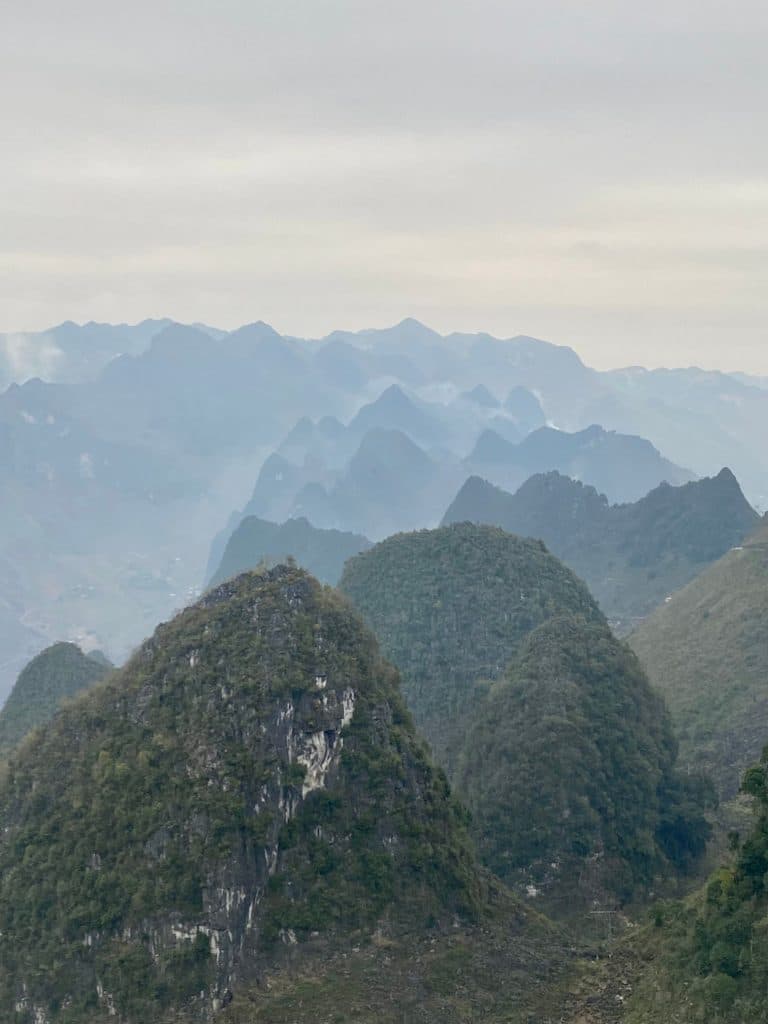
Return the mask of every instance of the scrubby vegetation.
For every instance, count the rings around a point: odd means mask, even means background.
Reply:
[[[299,946],[314,933],[340,942],[355,929],[437,927],[441,921],[482,917],[487,888],[470,847],[462,810],[451,800],[444,777],[432,767],[398,693],[396,673],[380,658],[374,639],[339,597],[294,568],[281,568],[228,583],[157,631],[121,672],[65,709],[17,750],[0,790],[0,1007],[19,1006],[18,1022],[40,1019],[69,1023],[101,1020],[113,1007],[119,1019],[140,1024],[196,1005],[198,1013],[229,1001],[238,977],[252,975],[286,944]]]
[[[483,859],[499,876],[524,888],[531,886],[562,914],[611,894],[624,902],[647,890],[658,876],[687,869],[702,856],[710,830],[706,818],[707,788],[703,780],[681,776],[675,771],[676,745],[663,701],[652,691],[635,656],[605,625],[571,616],[552,619],[531,633],[505,679],[493,687],[468,729],[456,779],[457,789],[472,809],[474,831]]]
[[[700,576],[648,619],[630,640],[652,680],[666,698],[679,736],[682,760],[696,769],[703,769],[712,775],[724,800],[736,794],[743,771],[759,757],[765,738],[765,723],[768,716],[768,650],[766,624],[768,620],[768,528],[764,527]]]
[[[643,938],[649,963],[627,1019],[634,1024],[650,1024],[657,1019],[653,1008],[663,1002],[674,1008],[674,1020],[684,1024],[704,1020],[732,1024],[763,1024],[766,1018],[766,988],[768,977],[768,752],[766,748],[760,762],[744,774],[743,791],[754,799],[756,820],[743,842],[735,833],[731,838],[732,862],[715,873],[704,888],[685,903],[662,903],[651,910],[652,923]]]
[[[584,584],[547,551],[542,542],[517,538],[497,528],[463,523],[440,529],[395,535],[347,563],[340,585],[373,628],[386,655],[401,669],[405,698],[439,761],[452,775],[467,725],[467,719],[484,693],[483,681],[499,679],[529,632],[555,615],[575,613],[590,621],[602,621],[602,616]]]
[[[613,905],[647,894],[653,881],[672,878],[700,860],[710,831],[705,812],[713,794],[701,777],[684,778],[675,771],[677,748],[663,700],[653,692],[634,654],[614,636],[584,585],[537,541],[523,540],[497,528],[465,524],[393,537],[347,563],[341,584],[372,624],[386,652],[401,669],[406,699],[473,816],[473,834],[487,866],[529,895],[542,896],[550,912],[581,915],[589,901]]]

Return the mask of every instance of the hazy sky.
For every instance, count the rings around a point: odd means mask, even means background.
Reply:
[[[227,327],[262,318],[282,332],[316,336],[336,327],[356,329],[415,316],[440,330],[487,330],[501,336],[526,333],[573,345],[593,365],[694,363],[768,373],[768,7],[763,0],[661,2],[510,0],[207,0],[97,0],[8,0],[0,5],[0,330],[40,329],[65,319],[133,320],[164,315]]]

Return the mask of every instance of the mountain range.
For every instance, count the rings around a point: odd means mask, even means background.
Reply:
[[[353,968],[363,947],[379,958],[372,985],[379,987],[410,958],[409,980],[386,997],[388,1021],[417,1012],[424,1022],[443,1021],[448,997],[438,979],[462,966],[467,1011],[522,1022],[532,1011],[531,1000],[547,975],[562,973],[568,958],[556,930],[524,908],[477,865],[464,815],[429,759],[398,693],[397,672],[380,657],[374,638],[340,597],[297,569],[284,566],[228,581],[154,633],[120,672],[64,709],[13,756],[0,788],[0,1006],[15,1006],[16,1020],[87,1024],[114,1017],[131,1024],[153,1021],[280,1020],[280,998],[300,993],[302,966],[317,982],[334,971],[334,956]],[[317,1006],[295,999],[290,1020],[317,1020]],[[334,1014],[337,1021],[369,1019],[351,1000]],[[497,965],[499,977],[482,979],[482,964]],[[425,940],[430,953],[413,955]]]
[[[469,476],[482,474],[497,482],[519,484],[533,473],[558,469],[590,481],[609,484],[613,500],[641,495],[662,482],[681,483],[692,475],[666,461],[647,441],[609,433],[596,425],[574,435],[541,426],[516,444],[489,427],[483,428],[464,459],[447,447],[420,447],[405,430],[380,425],[370,426],[358,441],[358,428],[315,424],[303,419],[261,467],[250,501],[240,513],[231,514],[227,527],[215,537],[208,565],[220,559],[226,539],[242,516],[253,515],[275,521],[303,516],[317,527],[359,532],[378,540],[399,531],[437,524],[451,496]],[[363,416],[364,424],[397,422],[398,417],[377,415]],[[399,389],[390,388],[388,394],[398,391],[397,409],[416,409]],[[345,460],[352,433],[354,446],[350,457]],[[363,408],[357,418],[377,406],[378,402]],[[412,422],[410,415],[402,415],[403,422]]]
[[[546,427],[539,428],[515,445],[489,429],[483,432],[464,464],[469,472],[507,489],[517,489],[531,476],[546,471],[555,471],[594,487],[614,502],[637,501],[662,482],[677,485],[693,480],[693,474],[669,462],[647,441],[641,438],[623,435],[593,425],[573,434]]]
[[[477,477],[468,479],[443,517],[446,524],[465,521],[495,525],[515,534],[539,538],[586,582],[615,629],[627,634],[639,621],[733,547],[739,545],[758,525],[761,517],[750,507],[734,475],[726,468],[716,476],[676,487],[662,483],[637,502],[615,505],[595,489],[555,472],[533,476],[512,495]]]
[[[463,523],[441,529],[394,536],[348,561],[340,584],[379,638],[384,652],[402,672],[404,696],[436,757],[471,812],[477,847],[489,867],[501,878],[560,917],[583,914],[585,907],[611,908],[647,889],[660,876],[688,868],[702,857],[710,831],[703,814],[709,797],[706,782],[676,772],[677,749],[668,712],[628,647],[614,637],[586,587],[537,541],[519,539],[496,528]]]
[[[376,541],[392,530],[436,524],[465,478],[478,470],[464,463],[485,429],[518,446],[543,427],[577,435],[595,423],[611,434],[644,438],[669,462],[701,477],[731,465],[753,503],[761,505],[768,462],[758,439],[768,429],[768,395],[758,382],[696,370],[599,372],[585,366],[571,349],[522,336],[501,340],[482,334],[441,335],[410,319],[385,330],[333,333],[320,341],[286,337],[260,321],[229,332],[160,320],[136,325],[65,324],[37,335],[5,335],[0,346],[4,391],[0,396],[0,529],[0,629],[4,643],[0,672],[0,695],[6,693],[30,656],[59,638],[102,649],[121,661],[153,626],[195,596],[204,580],[211,541],[236,510],[246,507],[261,465],[286,442],[281,458],[300,469],[297,491],[274,500],[290,508],[249,508],[248,513],[277,522],[303,514],[315,525],[361,533]],[[395,457],[402,457],[417,485],[412,499],[404,489],[393,491],[386,516],[377,521],[370,497],[397,485]],[[619,501],[629,497],[614,458],[618,491],[611,493],[609,474],[590,482],[577,463],[535,467],[567,469]],[[318,427],[316,440],[287,439],[303,417]],[[214,572],[239,513],[220,543]],[[403,415],[419,437],[411,437],[397,421]],[[350,464],[370,436],[357,465]]]

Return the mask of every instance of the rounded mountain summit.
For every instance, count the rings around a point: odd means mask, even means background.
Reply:
[[[710,828],[702,814],[707,789],[696,780],[682,778],[676,770],[677,749],[667,711],[630,649],[615,637],[585,585],[538,541],[519,538],[495,527],[462,524],[394,536],[348,561],[341,584],[376,633],[384,651],[402,671],[404,694],[419,724],[473,816],[473,833],[484,860],[494,872],[526,894],[545,897],[548,910],[569,913],[575,905],[621,902],[643,894],[655,879],[687,868],[702,854]]]
[[[464,522],[436,529],[394,535],[348,561],[339,584],[375,632],[384,652],[401,671],[403,692],[418,724],[450,777],[454,771],[467,724],[467,717],[484,695],[487,682],[500,678],[530,632],[553,616],[575,614],[590,622],[602,622],[604,618],[586,586],[538,541],[515,536],[498,528]]]
[[[286,958],[370,936],[455,927],[485,913],[489,883],[474,859],[463,812],[453,801],[442,773],[434,769],[399,694],[397,673],[380,655],[375,640],[342,597],[295,567],[280,567],[224,583],[154,633],[123,669],[69,705],[16,752],[0,787],[0,1007],[16,1007],[15,1021],[58,1022],[206,1020],[263,982],[266,971]]]

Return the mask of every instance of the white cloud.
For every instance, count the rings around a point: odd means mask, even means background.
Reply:
[[[578,346],[595,363],[726,361],[766,372],[768,140],[760,129],[768,97],[768,6],[751,0],[729,7],[711,0],[650,0],[646,3],[497,0],[394,0],[387,4],[365,0],[221,0],[139,0],[118,10],[95,0],[31,0],[2,15],[8,31],[0,32],[0,109],[8,158],[0,166],[0,327],[42,328],[65,319],[138,320],[150,315],[234,325],[261,317],[290,333],[317,335],[336,326],[365,327],[416,315],[440,328],[538,334]]]
[[[0,337],[0,355],[5,361],[8,371],[7,378],[20,382],[36,377],[47,379],[54,379],[63,354],[51,335],[37,334],[12,333]]]

